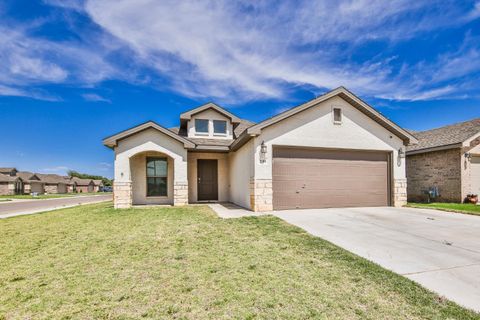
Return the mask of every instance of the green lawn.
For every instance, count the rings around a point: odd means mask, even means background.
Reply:
[[[58,198],[71,197],[78,196],[97,195],[112,194],[110,193],[93,192],[91,193],[77,193],[55,194],[45,194],[39,195],[35,197],[31,195],[27,194],[23,195],[0,195],[0,202],[2,198],[3,199],[43,199]]]
[[[446,211],[464,213],[476,215],[480,215],[480,206],[472,204],[447,203],[408,203],[408,207],[427,208],[436,209]]]
[[[479,315],[439,297],[407,279],[382,268],[271,216],[264,216],[225,220],[219,219],[208,207],[196,206],[177,208],[151,208],[114,211],[110,202],[0,220],[0,319],[192,319],[457,319],[478,319]]]

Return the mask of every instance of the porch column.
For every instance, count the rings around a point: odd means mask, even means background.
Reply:
[[[186,157],[178,157],[174,159],[174,197],[173,201],[175,206],[180,206],[188,204],[188,190],[187,167],[187,162]]]
[[[115,177],[113,185],[113,192],[114,208],[130,208],[132,205],[132,184],[130,170],[130,162],[128,157],[124,157],[118,156],[115,160],[114,171],[115,169]]]

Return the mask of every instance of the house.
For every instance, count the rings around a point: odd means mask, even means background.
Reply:
[[[56,174],[36,174],[43,183],[44,192],[50,194],[64,193],[68,193],[68,185],[72,183],[70,182],[65,180],[64,177]]]
[[[94,189],[95,185],[92,179],[84,179],[76,177],[72,177],[70,181],[73,185],[73,192],[82,193],[89,193],[94,192]]]
[[[52,174],[42,174],[25,171],[19,171],[15,168],[0,168],[0,190],[0,194],[26,194],[35,193],[39,194],[50,193],[67,193],[71,182],[60,175]]]
[[[102,191],[102,190],[104,186],[103,181],[101,180],[92,180],[94,184],[94,187],[93,192],[98,192]]]
[[[6,174],[0,173],[0,195],[8,195],[23,194],[23,181],[20,177],[16,176],[11,176],[10,174]]]
[[[266,211],[277,209],[367,206],[401,206],[406,202],[405,146],[417,142],[414,136],[391,121],[345,88],[340,87],[312,100],[256,124],[247,121],[213,103],[209,103],[180,114],[180,128],[168,129],[152,121],[144,123],[104,139],[103,143],[115,151],[114,207],[127,208],[132,205],[155,204],[183,205],[189,203],[217,201],[227,201],[255,211]]]
[[[44,183],[43,183],[38,175],[34,173],[26,171],[17,171],[16,176],[20,177],[23,181],[23,186],[24,188],[23,193],[25,194],[29,194],[34,193],[41,194],[45,193],[44,187]]]
[[[480,194],[480,119],[472,120],[426,131],[414,132],[419,142],[407,148],[407,175],[408,183],[407,192],[409,201],[421,201],[427,198],[426,193],[431,190],[438,190],[439,195],[435,201],[462,202],[467,194]]]

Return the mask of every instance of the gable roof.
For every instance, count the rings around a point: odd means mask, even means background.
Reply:
[[[98,186],[103,185],[103,181],[101,180],[92,180],[95,186]]]
[[[40,179],[35,173],[34,173],[26,171],[18,171],[16,174],[16,176],[20,177],[24,182],[38,181],[39,183]]]
[[[76,185],[83,186],[87,186],[94,183],[92,179],[84,179],[76,177],[72,177],[71,180],[74,183],[76,183]]]
[[[418,144],[407,147],[407,152],[411,153],[414,152],[416,153],[425,152],[442,149],[446,149],[458,147],[461,147],[462,143],[475,135],[480,133],[480,118],[471,120],[425,131],[414,132],[414,133],[418,140]]]
[[[263,121],[247,129],[247,133],[251,135],[256,135],[260,134],[261,130],[267,127],[283,120],[300,112],[315,106],[335,96],[338,96],[349,103],[360,111],[374,120],[385,128],[399,137],[406,143],[416,143],[417,141],[413,135],[393,122],[345,88],[343,87],[339,87],[324,94],[312,100]]]
[[[1,168],[0,169],[0,173],[2,174],[6,174],[10,175],[13,171],[13,173],[17,172],[16,168],[12,167],[3,167]]]
[[[13,182],[17,180],[18,179],[22,180],[21,179],[21,178],[17,176],[12,176],[1,173],[0,174],[0,182]]]
[[[180,119],[184,121],[190,120],[192,116],[199,113],[209,109],[212,109],[225,116],[229,118],[230,118],[232,123],[238,123],[242,120],[236,116],[225,109],[215,104],[216,103],[209,103],[205,104],[191,110],[185,112],[180,115]]]
[[[148,121],[144,123],[129,129],[123,131],[112,136],[108,137],[103,140],[103,144],[111,148],[115,147],[118,141],[126,138],[132,135],[145,130],[151,128],[155,129],[176,140],[184,144],[184,148],[193,148],[195,147],[194,143],[183,137],[182,137],[168,129],[158,124],[153,121]]]
[[[65,184],[69,184],[71,183],[62,176],[55,174],[35,174],[40,180],[42,182],[49,184],[58,184],[60,183]]]

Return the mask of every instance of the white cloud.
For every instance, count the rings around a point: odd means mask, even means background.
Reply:
[[[82,96],[86,101],[97,102],[104,102],[111,103],[111,100],[108,99],[100,95],[93,93],[85,93],[87,94],[82,94]]]
[[[77,40],[56,41],[38,36],[35,32],[41,24],[8,26],[0,22],[0,58],[4,63],[0,64],[0,95],[27,96],[40,99],[49,97],[35,87],[45,84],[71,84],[84,87],[91,87],[104,80],[115,79],[170,89],[190,97],[207,97],[231,103],[240,103],[251,99],[288,98],[288,87],[306,85],[316,92],[343,85],[359,94],[388,99],[408,100],[433,99],[462,94],[467,82],[471,85],[472,81],[466,78],[480,70],[479,64],[472,63],[479,58],[480,46],[476,40],[416,63],[405,63],[401,55],[389,56],[381,51],[361,60],[353,58],[367,44],[380,41],[387,47],[392,47],[403,41],[447,28],[456,27],[480,17],[480,0],[468,6],[460,6],[455,0],[396,0],[284,1],[273,4],[263,1],[243,1],[109,0],[42,0],[45,4],[56,7],[74,15],[88,15],[96,25],[90,29],[74,30]],[[85,93],[82,98],[89,101],[110,101],[97,94]],[[136,71],[144,68],[153,72],[140,81]],[[119,54],[125,60],[113,62],[110,56]]]
[[[106,79],[113,78],[123,79],[118,70],[106,58],[110,51],[114,41],[111,37],[96,39],[95,46],[77,41],[55,41],[31,35],[38,27],[38,22],[31,25],[15,25],[15,27],[0,24],[0,73],[0,95],[22,96],[45,100],[59,100],[35,87],[47,84],[67,84],[71,83],[89,86]]]
[[[456,78],[455,73],[445,70],[443,78],[427,84],[426,78],[433,78],[433,74],[395,74],[390,64],[390,57],[377,58],[361,63],[352,62],[347,56],[357,49],[359,44],[375,39],[383,39],[392,42],[414,37],[419,33],[454,26],[474,17],[466,18],[465,13],[452,1],[373,1],[369,0],[332,2],[328,1],[306,1],[284,2],[273,8],[264,2],[161,1],[143,0],[99,0],[86,2],[86,10],[93,20],[113,35],[128,44],[137,54],[140,61],[170,78],[174,90],[189,96],[207,96],[239,102],[257,98],[284,98],[284,84],[308,84],[320,88],[329,88],[344,85],[359,93],[393,99],[404,99],[411,100],[436,98],[452,91],[441,87],[441,81]],[[460,64],[469,57],[458,55],[456,64]],[[412,80],[422,75],[424,79],[413,85]],[[440,59],[433,66],[444,62]]]

